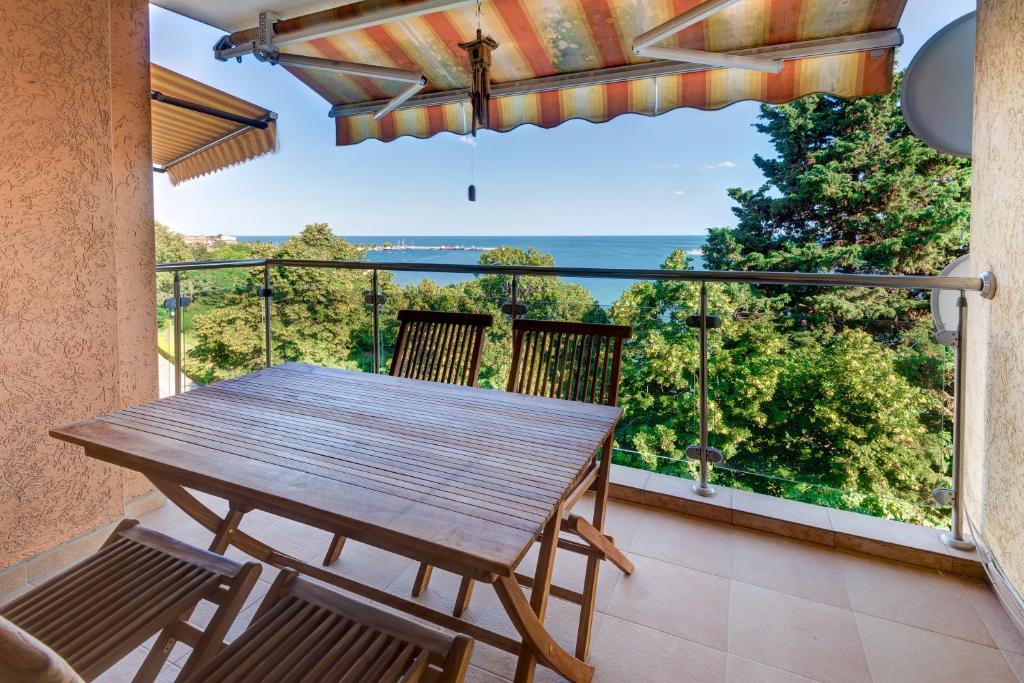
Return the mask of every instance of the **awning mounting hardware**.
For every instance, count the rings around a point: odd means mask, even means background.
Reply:
[[[707,0],[684,13],[659,25],[635,38],[632,46],[634,51],[638,56],[719,67],[730,67],[769,73],[779,73],[783,67],[783,60],[751,56],[745,56],[674,47],[656,47],[657,44],[739,2],[741,0]]]
[[[397,108],[424,88],[427,84],[427,80],[423,73],[389,67],[370,65],[280,52],[274,45],[274,24],[281,18],[273,13],[264,11],[259,13],[258,32],[256,40],[246,44],[236,46],[231,43],[230,36],[223,36],[214,46],[214,57],[222,62],[234,57],[240,61],[242,56],[250,54],[260,61],[272,64],[333,71],[349,75],[396,82],[407,83],[408,87],[386,102],[374,115],[375,119],[379,119]]]

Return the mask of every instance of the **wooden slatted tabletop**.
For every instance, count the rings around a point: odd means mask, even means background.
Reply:
[[[618,408],[296,364],[286,364],[53,430],[53,437],[85,446],[91,456],[219,496],[298,519],[416,559],[445,558],[441,566],[460,565],[509,577],[559,503],[570,493],[621,414]]]

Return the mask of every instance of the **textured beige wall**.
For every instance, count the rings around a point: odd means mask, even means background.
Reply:
[[[980,0],[976,64],[974,159],[971,242],[972,261],[979,270],[992,270],[998,275],[999,293],[989,302],[973,296],[970,302],[966,436],[965,498],[968,515],[1017,592],[1024,593],[1024,0]]]
[[[145,490],[144,483],[113,467],[85,458],[77,448],[49,439],[48,428],[153,397],[156,391],[151,176],[148,143],[148,7],[138,0],[38,0],[0,3],[0,25],[8,28],[0,45],[0,63],[4,64],[0,102],[0,227],[4,251],[0,264],[0,567],[7,566],[122,515],[125,500]]]

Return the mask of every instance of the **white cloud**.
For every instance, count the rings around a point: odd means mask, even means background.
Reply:
[[[674,190],[672,194],[676,196],[683,196],[687,195],[687,192],[683,190]]]
[[[471,135],[464,135],[459,137],[459,140],[464,144],[468,146],[473,147],[477,146],[477,138]]]
[[[719,162],[715,164],[711,164],[703,166],[703,170],[708,171],[716,171],[724,169],[731,169],[738,168],[738,164],[734,162],[729,160],[724,160],[726,161]]]

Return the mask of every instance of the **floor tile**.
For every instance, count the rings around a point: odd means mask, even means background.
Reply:
[[[727,669],[727,683],[807,683],[814,680],[792,673],[788,672],[730,654],[728,658]]]
[[[633,557],[636,568],[633,574],[620,580],[614,592],[607,611],[611,615],[720,650],[726,650],[729,595],[729,579],[639,555]]]
[[[644,511],[629,549],[636,553],[726,577],[730,575],[732,560],[733,540],[736,534],[735,528],[724,524],[681,514],[649,508]]]
[[[857,620],[874,683],[961,683],[965,681],[976,681],[988,683],[1013,683],[1017,680],[1007,661],[999,650],[933,632],[858,613]]]
[[[138,648],[98,677],[94,679],[95,683],[129,683],[143,663],[148,653],[145,649]],[[176,665],[166,663],[156,678],[157,683],[171,683],[176,680],[180,670]]]
[[[385,589],[390,585],[405,571],[413,565],[413,561],[401,556],[348,539],[339,559],[325,570],[338,574],[375,588]],[[318,553],[314,552],[314,558],[322,560]],[[325,551],[328,545],[322,545]]]
[[[724,652],[607,615],[592,645],[590,661],[595,667],[595,679],[601,683],[643,682],[648,683],[707,683],[726,680],[726,656]]]
[[[729,652],[780,669],[830,683],[871,681],[853,613],[836,607],[747,584],[733,581],[729,615]]]
[[[1004,651],[1002,654],[1020,682],[1024,683],[1024,655]]]
[[[410,599],[437,610],[450,614],[459,590],[461,580],[460,576],[444,570],[434,568],[426,591],[417,598],[411,598],[411,592],[420,564],[413,561],[387,588],[388,592],[406,599]],[[474,587],[469,607],[463,616],[469,620],[481,615],[498,601],[494,589],[489,585],[478,582]]]
[[[616,546],[623,550],[628,550],[642,516],[646,509],[644,506],[617,500],[609,500],[607,509],[605,525],[603,531],[614,538]],[[588,521],[592,521],[593,506],[595,498],[592,494],[587,494],[581,498],[572,510],[573,513],[578,514]]]
[[[842,564],[834,550],[817,544],[783,538],[758,532],[748,532],[735,535],[732,541],[733,550],[731,576],[735,580],[848,609],[850,605]]]
[[[552,578],[553,584],[579,592],[583,591],[587,560],[585,556],[560,548],[556,553],[555,566]],[[605,610],[620,579],[626,575],[610,562],[601,562],[598,572],[598,588],[595,605],[597,610]],[[535,543],[518,567],[517,571],[532,577],[536,571],[536,560],[540,545]]]
[[[574,652],[579,621],[579,606],[552,597],[549,601],[544,623],[546,628],[561,646],[570,652]],[[517,656],[477,642],[472,660],[472,664],[496,675],[510,679],[514,677],[517,661]],[[515,630],[500,603],[495,605],[473,621],[481,626],[518,640],[520,636]],[[546,683],[563,680],[563,678],[545,667],[538,666],[535,680],[539,683]],[[594,634],[599,631],[606,616],[600,613],[594,613]],[[528,599],[529,592],[525,591]]]
[[[1019,654],[1024,656],[1024,638],[1014,625],[1009,615],[990,586],[984,581],[962,578],[960,582],[962,587],[999,649],[1005,650]]]
[[[277,518],[252,535],[278,551],[303,561],[320,564],[333,538],[331,533],[289,519]],[[348,542],[343,550],[341,557],[343,560],[346,553],[350,551],[355,542]]]
[[[510,683],[510,680],[496,675],[474,666],[470,666],[466,678],[466,683]]]
[[[958,578],[941,574],[933,570],[923,569],[877,559],[841,554],[845,578],[854,611],[994,647],[994,641],[973,606]]]
[[[15,587],[10,590],[0,594],[0,607],[5,605],[28,592],[34,588],[33,584],[24,583]]]

